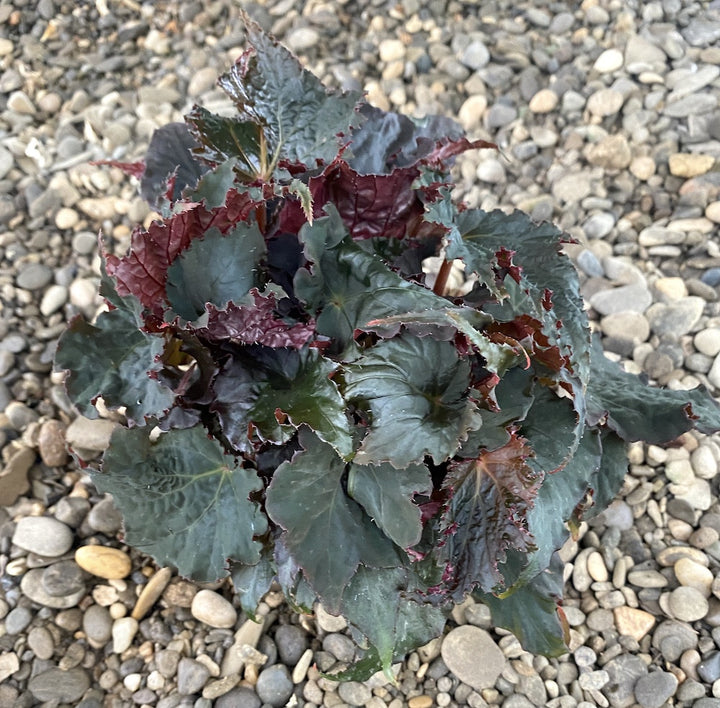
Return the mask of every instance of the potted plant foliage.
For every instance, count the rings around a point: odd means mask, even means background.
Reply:
[[[294,607],[308,610],[318,598],[329,612],[341,614],[368,640],[365,657],[340,677],[361,679],[441,633],[448,611],[470,592],[490,606],[495,624],[512,629],[528,649],[551,654],[563,652],[562,568],[555,554],[578,523],[611,502],[625,475],[627,441],[669,442],[693,427],[706,433],[720,429],[720,409],[704,390],[670,392],[650,388],[606,358],[590,331],[574,267],[561,250],[567,238],[550,223],[535,224],[525,213],[466,209],[452,201],[449,169],[454,155],[491,144],[467,139],[453,121],[439,116],[417,121],[372,107],[358,94],[326,90],[289,52],[247,20],[248,49],[219,81],[238,111],[223,117],[196,105],[183,124],[170,124],[155,132],[144,163],[123,166],[141,177],[141,191],[163,218],[135,231],[125,256],[104,252],[101,293],[108,307],[92,324],[75,317],[58,343],[56,368],[68,371],[66,390],[82,415],[97,417],[96,400],[125,415],[92,479],[100,491],[111,493],[125,518],[125,541],[198,582],[231,576],[243,608],[251,615],[271,583],[278,582]],[[430,278],[422,269],[429,256],[441,263]]]

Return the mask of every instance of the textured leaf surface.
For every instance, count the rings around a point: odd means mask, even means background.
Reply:
[[[452,464],[444,483],[445,488],[452,494],[442,520],[442,526],[448,536],[440,554],[447,564],[447,589],[455,601],[459,601],[476,584],[484,591],[489,592],[505,583],[497,564],[503,561],[509,548],[527,552],[535,548],[527,526],[527,514],[537,494],[542,478],[526,463],[530,451],[521,439],[513,436],[505,446],[492,451],[483,451],[474,459]]]
[[[277,443],[285,443],[292,437],[294,430],[304,424],[309,425],[321,439],[331,445],[344,459],[352,456],[353,442],[345,402],[331,377],[337,368],[337,364],[323,357],[314,349],[274,349],[257,347],[252,351],[242,353],[226,365],[217,377],[214,385],[216,396],[213,408],[219,416],[223,432],[238,450],[249,450],[249,434],[256,427],[262,439]]]
[[[563,594],[563,564],[557,559],[551,567],[539,574],[529,583],[501,599],[490,594],[474,593],[475,598],[489,606],[494,625],[510,630],[519,640],[525,650],[550,657],[563,655],[568,651],[564,638],[569,631],[567,623],[559,613],[558,606]]]
[[[204,338],[216,341],[232,339],[245,344],[260,344],[270,347],[300,347],[307,343],[315,334],[315,323],[288,323],[276,314],[277,302],[273,293],[262,295],[255,289],[251,289],[253,304],[238,305],[232,302],[223,310],[211,305],[206,308],[209,314],[207,327],[197,329],[197,333]]]
[[[600,342],[596,339],[593,345],[593,374],[588,387],[588,419],[591,424],[606,420],[607,425],[626,441],[644,440],[650,443],[661,444],[671,441],[692,428],[704,433],[712,433],[720,430],[720,408],[705,389],[698,388],[688,391],[675,391],[653,388],[643,383],[638,377],[623,370],[603,354]]]
[[[467,397],[470,369],[466,360],[460,359],[452,343],[403,335],[393,339],[381,341],[345,368],[345,397],[370,415],[370,428],[354,459],[360,464],[387,462],[401,469],[430,455],[437,465],[454,455],[469,430],[481,424],[474,405]]]
[[[226,234],[222,234],[219,229],[209,229],[201,239],[195,239],[189,246],[168,268],[166,289],[168,301],[175,312],[187,321],[193,321],[205,312],[207,302],[221,309],[231,302],[241,300],[256,283],[258,264],[265,252],[264,240],[256,224],[241,223]]]
[[[371,521],[358,504],[343,491],[344,462],[333,449],[304,428],[300,433],[300,441],[304,451],[277,469],[267,493],[267,511],[271,518],[287,531],[283,542],[329,611],[339,611],[340,599],[344,589],[360,563],[370,567],[391,567],[397,565],[397,556],[392,543]]]
[[[195,141],[201,148],[196,149],[195,154],[217,165],[230,161],[246,181],[251,181],[260,175],[262,158],[261,153],[261,126],[255,122],[217,115],[200,106],[195,106],[186,118]]]
[[[409,651],[428,642],[441,634],[446,620],[445,613],[439,608],[417,602],[407,597],[405,592],[408,588],[407,572],[404,568],[372,569],[360,566],[342,595],[342,615],[366,636],[371,646],[365,657],[338,676],[332,677],[344,680],[364,681],[377,671],[382,669],[389,681],[395,680],[391,670],[393,660],[401,658]]]
[[[100,314],[94,326],[79,317],[73,319],[59,341],[55,357],[56,370],[70,370],[65,383],[69,397],[83,415],[95,419],[98,415],[93,402],[101,395],[107,407],[114,409],[125,405],[128,419],[143,426],[146,417],[160,417],[173,403],[175,394],[157,379],[157,375],[163,366],[159,360],[163,353],[164,341],[161,336],[148,334],[140,329],[137,301],[127,297],[123,302],[116,297],[114,302],[126,305]]]
[[[268,525],[258,506],[248,499],[249,494],[260,489],[261,483],[253,471],[236,467],[233,458],[226,456],[218,442],[208,438],[206,429],[198,427],[161,434],[157,442],[151,442],[147,428],[116,429],[104,457],[102,473],[93,474],[93,481],[101,492],[111,493],[125,520],[125,541],[152,556],[161,565],[175,565],[180,574],[202,581],[212,581],[226,576],[229,559],[252,565],[260,560],[260,544],[253,540],[253,536],[263,534]]]
[[[355,464],[350,467],[347,486],[349,495],[360,503],[379,528],[395,543],[402,548],[412,547],[419,541],[422,532],[420,508],[412,501],[415,493],[429,494],[432,488],[429,470],[423,465],[411,465],[405,469],[398,470],[387,464],[362,466]]]
[[[318,78],[303,68],[291,53],[267,35],[254,23],[246,21],[247,39],[253,50],[245,53],[229,71],[220,77],[218,83],[236,104],[242,117],[259,123],[262,127],[268,153],[276,164],[279,159],[285,159],[315,168],[317,161],[331,162],[337,154],[339,147],[338,134],[348,133],[350,126],[357,122],[355,107],[361,95],[355,93],[340,93],[326,90]]]
[[[352,340],[355,329],[371,329],[384,336],[393,336],[401,326],[395,323],[385,327],[369,326],[368,322],[404,312],[428,309],[447,309],[449,302],[425,288],[405,280],[391,270],[378,258],[346,238],[346,230],[334,209],[330,216],[315,220],[312,226],[303,227],[301,236],[305,244],[306,257],[313,263],[310,271],[304,268],[297,271],[294,288],[297,296],[306,301],[313,312],[319,311],[317,322],[318,332],[337,340],[340,348],[346,347]]]
[[[246,220],[258,203],[248,194],[231,191],[226,203],[220,208],[208,210],[199,205],[181,212],[162,222],[154,221],[147,230],[140,228],[133,231],[129,253],[123,257],[107,255],[107,273],[117,281],[117,291],[122,296],[132,294],[139,299],[143,306],[160,315],[163,309],[168,268],[181,252],[188,248],[192,241],[201,237],[210,229],[214,227],[225,233],[233,227],[236,222]]]

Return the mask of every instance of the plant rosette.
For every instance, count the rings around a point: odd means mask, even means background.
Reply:
[[[553,224],[533,222],[526,214],[463,208],[452,201],[449,169],[455,155],[492,144],[468,140],[454,122],[441,116],[416,121],[369,106],[360,94],[329,91],[285,49],[246,19],[249,48],[219,81],[238,111],[223,117],[196,105],[183,123],[157,129],[144,162],[119,165],[140,178],[141,192],[163,217],[133,232],[128,253],[120,257],[104,250],[101,292],[108,305],[93,324],[74,318],[57,345],[56,370],[67,370],[66,391],[81,414],[97,418],[96,400],[125,415],[92,479],[99,490],[112,494],[125,519],[125,541],[195,581],[213,581],[230,575],[242,606],[252,617],[263,594],[277,581],[293,607],[308,611],[318,599],[330,613],[342,614],[365,638],[365,656],[337,678],[362,680],[381,668],[390,676],[392,661],[441,634],[449,610],[470,593],[490,607],[494,624],[513,630],[527,650],[553,655],[565,652],[561,564],[556,553],[579,522],[603,510],[620,488],[627,466],[625,442],[643,440],[661,445],[694,428],[707,434],[720,429],[720,409],[706,392],[653,390],[606,358],[590,332],[574,267],[560,249],[567,239]],[[461,264],[467,277],[463,287],[448,288],[448,275]],[[422,269],[431,256],[441,264],[431,279]]]

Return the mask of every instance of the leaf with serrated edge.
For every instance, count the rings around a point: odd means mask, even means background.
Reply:
[[[330,205],[326,205],[329,216],[316,219],[313,224],[304,226],[299,236],[305,245],[305,255],[312,264],[310,271],[304,268],[298,269],[294,281],[296,295],[307,302],[311,311],[318,311],[317,332],[336,339],[339,347],[344,348],[351,343],[355,330],[367,328],[385,337],[396,334],[401,324],[367,326],[368,322],[392,316],[398,313],[422,310],[445,310],[451,307],[448,301],[423,287],[405,280],[386,266],[381,259],[366,251],[346,237],[347,231],[335,209]]]
[[[348,494],[363,506],[365,510],[382,531],[401,548],[408,548],[415,545],[420,539],[422,530],[420,509],[412,500],[414,493],[429,494],[432,488],[429,470],[424,465],[411,465],[399,471],[388,464],[362,466],[353,463],[350,468],[348,478]]]
[[[160,566],[175,565],[180,574],[201,581],[214,581],[228,575],[228,559],[251,565],[260,561],[261,545],[252,538],[266,532],[267,522],[259,507],[247,498],[263,486],[254,471],[237,467],[233,458],[226,455],[218,442],[209,438],[203,426],[162,433],[156,442],[152,442],[147,428],[115,429],[103,460],[102,472],[93,474],[93,481],[100,492],[111,493],[125,521],[125,542],[152,556]]]
[[[69,397],[83,415],[90,418],[99,417],[93,402],[101,395],[107,408],[114,409],[124,406],[129,420],[144,426],[145,418],[159,417],[172,406],[176,394],[157,379],[157,373],[163,368],[159,360],[163,353],[165,343],[162,336],[144,333],[139,327],[137,316],[139,305],[135,298],[124,298],[128,306],[99,314],[95,325],[88,324],[79,316],[73,319],[59,340],[55,357],[55,370],[70,370],[65,383]],[[120,299],[114,298],[115,303],[121,304]],[[134,310],[131,300],[137,305]]]
[[[343,93],[326,90],[318,78],[303,68],[295,57],[245,16],[247,39],[253,51],[244,53],[235,65],[218,79],[218,83],[235,103],[242,117],[256,122],[262,126],[269,159],[266,169],[276,166],[279,160],[285,159],[315,168],[318,161],[330,163],[339,151],[338,134],[348,133],[351,126],[360,120],[354,108],[362,96],[356,92]]]
[[[481,425],[475,406],[467,397],[470,369],[468,362],[459,358],[453,344],[426,337],[419,338],[403,334],[393,339],[381,341],[345,367],[345,398],[371,413],[370,427],[354,460],[360,464],[388,462],[399,470],[430,455],[437,465],[454,455],[468,431]]]
[[[392,567],[397,565],[398,557],[392,542],[376,527],[358,504],[344,493],[342,482],[346,463],[326,444],[306,428],[301,428],[299,441],[305,450],[277,468],[267,492],[266,508],[270,518],[288,532],[283,537],[285,545],[329,611],[339,612],[341,594],[360,563],[372,567]]]
[[[174,312],[186,320],[193,321],[203,314],[208,303],[222,309],[230,302],[241,300],[256,283],[258,263],[265,252],[264,240],[256,224],[240,222],[230,233],[223,234],[217,229],[209,230],[203,238],[194,240],[190,245],[168,268],[166,291],[168,300]]]
[[[510,631],[521,641],[524,650],[550,657],[556,657],[566,653],[568,649],[563,638],[568,628],[558,611],[558,605],[563,593],[563,564],[556,557],[550,568],[539,574],[526,585],[501,599],[492,595],[478,592],[473,594],[475,598],[490,607],[493,623]]]
[[[642,382],[639,377],[624,371],[616,364],[604,356],[599,338],[595,338],[592,355],[593,373],[588,389],[588,419],[591,425],[606,421],[607,425],[626,441],[642,440],[654,444],[663,444],[671,441],[693,428],[705,433],[712,433],[720,430],[720,406],[712,399],[707,391],[701,388],[690,390],[668,390],[650,387]]]
[[[402,657],[409,651],[440,635],[446,620],[446,612],[441,608],[415,601],[405,596],[408,585],[407,571],[400,567],[385,569],[371,569],[360,566],[343,593],[341,608],[343,616],[366,636],[371,645],[366,657],[341,673],[328,677],[340,680],[365,681],[376,671],[382,670],[389,681],[396,681],[391,669],[393,660]]]
[[[534,549],[534,543],[527,526],[527,515],[543,478],[529,466],[526,460],[531,451],[522,440],[512,435],[509,444],[492,451],[481,451],[475,459],[451,464],[443,486],[452,494],[442,518],[442,529],[446,534],[445,545],[439,550],[440,558],[447,563],[446,588],[454,600],[461,601],[465,593],[476,585],[488,592],[505,583],[497,565],[503,561],[507,550],[514,549],[526,552]]]

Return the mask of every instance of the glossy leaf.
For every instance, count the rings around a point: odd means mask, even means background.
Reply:
[[[455,601],[461,601],[465,593],[477,586],[486,593],[503,586],[505,581],[498,567],[510,549],[526,552],[534,550],[535,545],[528,528],[527,517],[543,478],[528,465],[527,459],[531,451],[520,438],[513,436],[505,446],[492,451],[481,451],[475,459],[453,463],[443,484],[451,496],[442,519],[442,526],[446,535],[444,546],[440,550],[439,556],[446,564],[446,588]]]
[[[429,494],[432,488],[429,470],[423,465],[411,465],[399,471],[388,464],[362,466],[354,463],[349,469],[347,486],[348,494],[360,504],[378,527],[395,543],[402,548],[408,548],[418,543],[422,532],[420,507],[413,502],[413,494]]]
[[[392,661],[402,659],[407,652],[426,643],[441,634],[446,620],[445,612],[440,608],[420,602],[407,596],[407,591],[410,584],[406,569],[398,567],[385,569],[374,569],[360,566],[343,593],[341,607],[343,616],[366,636],[371,646],[365,657],[339,675],[329,677],[344,680],[365,681],[378,670],[382,670],[389,681],[396,681],[391,669]]]
[[[624,371],[616,364],[604,356],[598,339],[593,342],[593,372],[588,389],[588,417],[591,424],[604,422],[625,441],[643,440],[655,444],[667,443],[693,428],[705,433],[716,432],[720,427],[720,407],[704,389],[674,391],[648,387],[636,376]]]
[[[367,324],[399,313],[428,309],[446,309],[449,302],[427,289],[404,279],[389,268],[378,258],[345,237],[347,233],[336,211],[330,209],[330,216],[321,218],[303,228],[301,236],[305,244],[305,256],[313,263],[309,270],[303,268],[297,271],[294,281],[295,294],[306,302],[313,313],[317,312],[317,331],[336,340],[339,347],[346,348],[351,342],[356,329],[370,329],[384,336],[393,336],[401,327],[396,323],[385,326]]]
[[[237,467],[234,459],[226,455],[218,442],[210,439],[202,426],[183,430],[175,430],[162,434],[154,443],[147,428],[116,429],[103,459],[103,471],[93,475],[93,481],[100,491],[112,494],[125,522],[125,541],[153,557],[161,566],[174,565],[180,574],[202,581],[213,581],[228,575],[228,561],[233,560],[252,565],[260,560],[260,544],[252,538],[266,532],[267,523],[258,506],[249,500],[249,495],[261,488],[260,481],[252,470]]]
[[[343,491],[344,462],[329,445],[324,443],[307,429],[301,429],[300,441],[304,450],[290,461],[279,466],[267,491],[266,508],[271,519],[285,529],[284,544],[329,611],[339,611],[341,594],[361,563],[370,567],[392,567],[397,565],[397,557],[393,545],[371,521],[358,504]],[[326,539],[330,543],[321,543],[318,539]]]
[[[249,120],[261,126],[263,138],[266,142],[267,163],[263,165],[266,176],[281,158],[313,168],[319,163],[332,161],[338,153],[339,145],[338,135],[347,134],[351,126],[359,120],[354,108],[361,96],[356,93],[341,93],[327,90],[315,76],[303,68],[291,53],[266,34],[254,23],[245,19],[247,39],[252,49],[244,53],[233,67],[219,78],[218,83],[235,103],[243,120]]]
[[[532,581],[500,599],[488,593],[473,593],[474,598],[489,606],[494,624],[510,631],[516,636],[527,651],[551,657],[557,657],[567,652],[566,638],[569,639],[569,627],[559,608],[559,603],[563,594],[563,563],[556,559],[549,568],[538,574]]]
[[[55,369],[69,371],[65,384],[69,397],[82,415],[91,418],[99,417],[93,402],[101,395],[107,408],[114,409],[124,406],[129,420],[143,426],[146,418],[159,417],[172,406],[175,396],[172,390],[162,383],[157,376],[163,367],[161,359],[166,344],[162,336],[142,331],[139,316],[139,303],[132,297],[113,300],[122,306],[100,314],[93,326],[79,316],[72,320],[58,342],[55,359]]]
[[[258,284],[258,265],[265,252],[264,240],[256,224],[240,223],[225,235],[215,228],[206,231],[202,238],[196,239],[168,267],[166,290],[168,300],[174,312],[191,322],[206,312],[206,303],[223,310],[230,302],[240,301],[250,289]]]
[[[467,397],[470,369],[468,362],[459,358],[452,343],[404,335],[390,340],[381,341],[345,368],[345,397],[370,416],[370,425],[354,460],[360,464],[387,462],[399,469],[420,461],[429,454],[438,465],[455,453],[468,431],[481,425],[475,406]]]

